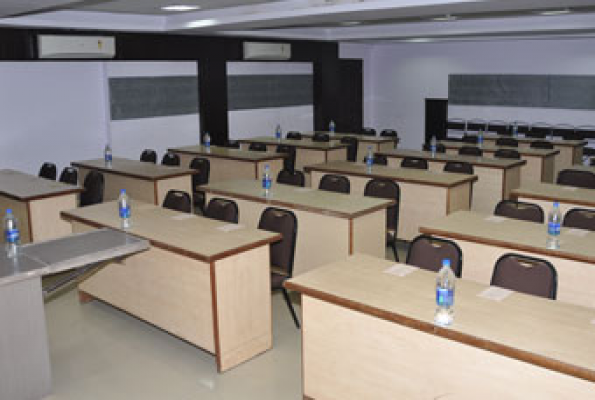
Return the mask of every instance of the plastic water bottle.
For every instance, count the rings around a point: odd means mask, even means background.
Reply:
[[[18,222],[16,217],[13,213],[11,209],[7,209],[4,219],[5,246],[7,257],[15,257],[19,254],[20,240],[20,232],[18,228]]]
[[[329,132],[333,135],[335,134],[336,126],[334,120],[331,120],[329,124]]]
[[[449,259],[444,259],[442,262],[442,267],[438,273],[436,281],[436,308],[434,321],[437,325],[446,326],[450,325],[453,321],[454,315],[455,276],[451,268]]]
[[[270,194],[270,191],[272,183],[270,171],[270,167],[267,163],[264,168],[264,172],[262,181],[262,185],[264,194],[264,196],[268,198]]]
[[[559,240],[562,217],[558,202],[554,202],[552,210],[548,214],[548,224],[547,229],[548,231],[546,247],[549,249],[559,249]]]
[[[515,122],[513,126],[512,136],[515,138],[519,137],[518,136],[518,124]]]
[[[207,151],[210,151],[211,142],[211,138],[208,132],[206,132],[204,136],[204,146],[206,147]]]
[[[113,159],[111,146],[109,145],[111,144],[107,143],[104,149],[104,158],[105,166],[107,167],[111,167],[112,165],[112,159]]]
[[[435,136],[432,136],[430,142],[430,146],[431,156],[434,157],[436,156],[437,144],[437,142]]]
[[[481,148],[483,147],[484,139],[484,134],[483,130],[479,130],[478,135],[478,144],[479,148]]]
[[[278,124],[276,127],[275,134],[275,138],[278,140],[276,141],[281,141],[282,137],[282,130],[280,125]]]
[[[121,228],[127,229],[131,227],[131,206],[129,198],[126,193],[126,189],[121,189],[120,194],[118,200],[118,205],[119,215],[121,223]]]
[[[370,146],[368,146],[367,154],[366,159],[366,163],[367,171],[370,172],[371,172],[373,164],[373,156],[372,147]]]

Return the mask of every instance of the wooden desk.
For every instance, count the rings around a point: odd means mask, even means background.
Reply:
[[[404,157],[419,157],[428,161],[430,171],[442,172],[446,163],[450,161],[463,161],[473,165],[474,173],[478,178],[473,187],[473,199],[471,209],[475,211],[491,213],[499,201],[510,198],[511,189],[519,187],[520,183],[521,167],[526,164],[526,160],[514,160],[467,156],[438,153],[432,158],[431,152],[411,150],[396,150],[379,153],[386,156],[390,167],[399,167]]]
[[[227,180],[246,179],[261,179],[263,175],[265,165],[269,165],[274,179],[283,167],[283,161],[286,156],[285,154],[253,151],[244,151],[237,149],[232,149],[223,147],[213,146],[208,150],[203,145],[197,146],[187,146],[169,149],[169,151],[179,155],[181,160],[182,165],[188,166],[194,157],[199,157],[208,159],[210,163],[210,173],[209,182],[215,182]]]
[[[280,240],[280,235],[246,228],[226,232],[220,229],[228,224],[218,221],[178,212],[136,201],[132,206],[132,228],[125,231],[149,241],[152,247],[146,252],[132,256],[121,262],[113,262],[78,285],[82,300],[99,299],[152,324],[215,355],[219,372],[225,371],[267,350],[272,347],[269,243]],[[63,217],[71,223],[74,233],[105,227],[121,229],[115,201],[62,213]]]
[[[499,302],[477,296],[488,286],[457,279],[454,324],[447,329],[433,325],[436,274],[418,269],[403,278],[383,272],[395,263],[357,254],[288,281],[285,287],[302,293],[302,362],[304,399],[515,399],[591,399],[595,391],[595,341],[594,310],[516,293]]]
[[[238,205],[240,223],[252,227],[257,227],[262,211],[268,207],[276,207],[288,209],[294,212],[298,220],[296,249],[294,263],[294,275],[298,275],[334,260],[358,252],[384,257],[386,250],[386,208],[395,202],[387,200],[348,195],[278,184],[273,184],[270,198],[264,197],[260,181],[230,181],[211,184],[203,187],[208,199],[216,196],[234,200]]]
[[[445,217],[425,224],[420,227],[420,232],[455,240],[462,250],[464,259],[462,277],[489,285],[495,263],[500,256],[506,253],[520,253],[550,261],[557,271],[558,277],[558,286],[557,297],[559,301],[595,308],[595,298],[592,291],[595,286],[595,232],[563,228],[560,239],[561,248],[557,250],[546,249],[547,230],[543,224],[499,217],[472,212],[458,212]]]
[[[314,142],[310,139],[294,140],[288,140],[286,139],[278,140],[273,137],[257,137],[255,138],[237,140],[240,142],[242,149],[248,150],[250,143],[262,143],[267,145],[267,152],[274,152],[279,144],[290,145],[296,147],[296,163],[295,168],[301,170],[307,165],[336,160],[346,160],[347,154],[347,145],[339,143],[335,141],[327,142]]]
[[[351,193],[361,197],[368,181],[375,178],[393,180],[399,184],[401,197],[400,201],[399,222],[397,235],[399,239],[410,240],[418,235],[418,228],[423,222],[432,220],[458,210],[468,210],[470,206],[471,190],[471,184],[477,180],[477,176],[460,174],[443,173],[403,168],[394,168],[382,166],[373,166],[371,174],[367,172],[366,166],[362,163],[355,163],[342,161],[308,166],[306,171],[311,173],[312,187],[318,187],[321,177],[329,173],[343,175],[349,177],[351,188]]]
[[[60,219],[60,211],[74,208],[78,206],[77,195],[83,190],[79,187],[65,184],[41,178],[13,170],[5,169],[0,171],[0,216],[4,217],[6,209],[11,208],[19,223],[21,243],[26,243],[47,240],[67,235],[71,232],[69,225]]]
[[[521,183],[528,182],[554,182],[555,158],[559,154],[559,150],[551,150],[524,148],[513,148],[520,152],[521,158],[527,162],[521,169]],[[441,143],[445,145],[447,153],[457,155],[460,148],[464,146],[475,146],[472,144],[449,141],[442,141]],[[484,144],[482,148],[484,155],[493,158],[495,152],[499,149],[512,149],[509,147],[501,147],[488,145]]]
[[[78,168],[81,182],[83,182],[89,170],[97,170],[103,174],[105,182],[104,201],[117,200],[121,189],[126,189],[128,195],[133,199],[160,205],[163,201],[168,191],[173,189],[185,191],[191,195],[192,191],[191,176],[194,171],[190,169],[162,165],[121,158],[113,158],[112,167],[106,167],[103,159],[72,162],[73,166]]]
[[[595,209],[595,190],[545,183],[531,183],[524,184],[519,188],[513,190],[512,197],[518,200],[537,204],[543,208],[545,215],[552,207],[552,203],[557,200],[560,204],[560,210],[564,215],[570,208],[582,208]]]
[[[316,133],[324,133],[329,134],[331,140],[335,140],[339,141],[344,137],[353,137],[358,139],[358,151],[357,153],[358,161],[361,161],[366,156],[368,147],[372,147],[372,152],[389,151],[396,149],[400,139],[396,137],[370,136],[353,133],[337,133],[332,134],[328,131],[316,131]],[[302,135],[304,138],[312,138],[315,132],[308,132]]]

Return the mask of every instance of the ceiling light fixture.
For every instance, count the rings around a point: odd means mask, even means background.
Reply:
[[[219,21],[215,19],[204,19],[200,20],[197,20],[190,22],[185,25],[188,28],[200,28],[212,26],[217,24]]]
[[[192,11],[200,9],[200,6],[196,5],[167,5],[169,6],[164,6],[160,8],[164,11],[177,12],[181,12]]]
[[[344,21],[340,23],[340,25],[347,26],[352,26],[359,25],[362,23],[359,21]]]
[[[430,19],[433,21],[444,22],[448,22],[457,20],[459,18],[450,14],[447,14],[443,16],[434,17]]]
[[[546,16],[562,15],[571,13],[571,11],[569,8],[565,8],[566,9],[555,10],[551,10],[537,12],[541,15]]]
[[[406,42],[413,43],[425,43],[430,42],[433,40],[430,38],[409,38],[411,39],[407,39],[403,40]]]

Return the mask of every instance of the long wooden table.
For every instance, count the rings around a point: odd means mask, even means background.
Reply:
[[[308,166],[305,170],[311,174],[312,187],[318,187],[321,178],[326,174],[337,174],[346,176],[350,179],[351,193],[358,196],[363,196],[366,183],[372,179],[389,179],[398,183],[401,197],[400,201],[399,222],[397,235],[399,239],[410,240],[417,236],[420,224],[445,215],[458,210],[469,210],[470,204],[472,183],[477,181],[477,176],[471,175],[448,173],[439,173],[421,170],[380,166],[374,166],[369,174],[364,163],[355,163],[342,161]]]
[[[121,189],[126,189],[128,195],[133,199],[160,205],[163,201],[168,191],[173,189],[184,191],[192,195],[191,175],[196,171],[186,168],[167,166],[127,159],[114,157],[111,168],[106,166],[103,159],[98,159],[72,162],[71,165],[78,168],[81,182],[83,181],[90,170],[97,170],[103,174],[105,183],[104,196],[104,201],[117,200]]]
[[[271,348],[272,344],[269,244],[280,239],[279,234],[234,226],[218,221],[166,209],[149,204],[135,201],[132,205],[132,227],[125,231],[149,241],[152,247],[146,252],[132,256],[123,261],[111,263],[79,285],[82,302],[96,298],[123,310],[215,355],[219,372],[225,371]],[[115,201],[64,212],[63,217],[71,223],[74,233],[104,227],[121,229]]]
[[[427,159],[430,171],[442,172],[446,163],[450,161],[463,161],[471,164],[478,179],[473,186],[473,193],[472,210],[482,212],[492,213],[497,203],[504,199],[509,199],[512,189],[519,187],[522,166],[526,164],[526,160],[515,160],[468,156],[463,156],[439,153],[432,157],[431,152],[412,150],[396,150],[378,153],[388,158],[388,166],[399,167],[404,157],[415,157]]]
[[[286,154],[240,150],[216,146],[212,146],[208,149],[201,145],[172,148],[168,150],[179,155],[181,160],[181,165],[188,166],[192,159],[197,157],[209,159],[210,165],[210,174],[209,181],[214,182],[239,179],[259,179],[263,176],[265,165],[269,165],[273,177],[276,177],[279,171],[283,169],[283,161],[286,156]]]
[[[260,181],[240,181],[216,182],[203,187],[208,199],[215,197],[221,197],[233,200],[238,204],[240,223],[252,227],[257,227],[262,211],[268,207],[275,207],[288,209],[294,212],[298,221],[296,246],[294,264],[294,275],[300,274],[336,259],[358,252],[384,257],[386,249],[386,209],[395,201],[359,196],[352,196],[330,192],[277,184],[273,184],[269,198],[264,197]]]
[[[304,399],[388,399],[592,399],[595,392],[595,310],[513,292],[500,302],[481,296],[488,286],[465,280],[457,280],[456,287],[454,324],[447,329],[432,324],[435,305],[435,273],[417,269],[403,277],[385,272],[395,263],[357,254],[288,281],[285,287],[302,293],[302,370]]]
[[[368,147],[371,147],[373,152],[388,151],[392,150],[396,148],[400,140],[398,137],[374,136],[357,134],[358,133],[342,133],[336,132],[333,134],[328,131],[316,131],[314,132],[308,132],[302,135],[306,138],[312,138],[315,133],[324,133],[329,135],[332,140],[339,140],[345,137],[353,137],[358,139],[358,160],[363,160],[367,153]]]
[[[527,162],[521,169],[521,182],[554,182],[555,162],[556,158],[560,151],[555,150],[524,148],[520,148],[511,148],[517,150],[520,154],[521,158]],[[443,141],[439,143],[444,144],[448,154],[453,154],[457,155],[460,148],[464,146],[477,146],[472,144],[450,141]],[[484,156],[494,157],[494,153],[500,149],[512,149],[509,147],[503,147],[484,144],[482,148]]]
[[[580,208],[595,209],[595,189],[585,189],[576,187],[544,183],[527,183],[512,191],[512,198],[521,201],[537,204],[542,207],[546,215],[551,208],[554,201],[560,202],[560,210],[564,215],[570,208]]]
[[[256,137],[254,138],[237,140],[241,145],[242,149],[248,150],[250,143],[261,143],[267,145],[267,152],[274,152],[279,144],[290,145],[296,147],[296,160],[295,169],[303,170],[305,166],[313,164],[335,160],[346,160],[347,154],[347,145],[336,141],[324,142],[315,142],[310,139],[294,140],[283,139],[279,140],[273,137]]]
[[[21,244],[51,239],[64,236],[70,233],[70,226],[60,219],[60,211],[74,208],[78,206],[77,196],[83,190],[79,187],[41,178],[14,170],[5,169],[0,171],[0,216],[3,217],[6,210],[11,208],[19,223]]]
[[[562,228],[560,239],[560,249],[550,250],[546,248],[547,228],[542,224],[471,212],[457,212],[446,217],[422,224],[420,232],[454,240],[461,247],[464,259],[462,277],[489,285],[495,263],[500,256],[506,253],[520,253],[550,261],[557,271],[558,277],[557,300],[565,302],[595,308],[595,298],[592,291],[595,286],[595,232],[576,229]]]

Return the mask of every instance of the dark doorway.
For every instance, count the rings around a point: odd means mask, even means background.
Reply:
[[[337,132],[358,132],[362,129],[363,119],[363,61],[355,59],[339,59],[340,82],[337,103],[339,112],[335,120]]]
[[[437,99],[425,98],[425,142],[428,143],[434,135],[438,141],[446,138],[447,132],[448,106],[448,99]]]

